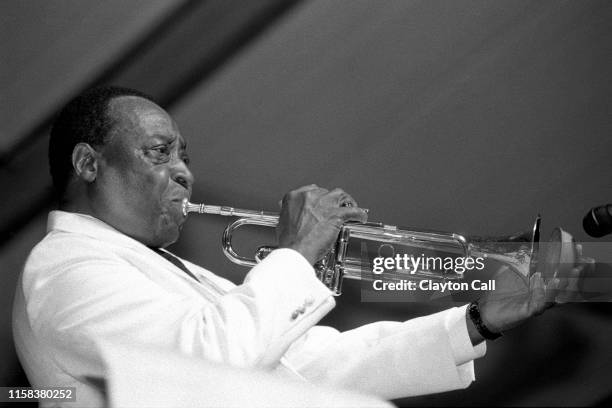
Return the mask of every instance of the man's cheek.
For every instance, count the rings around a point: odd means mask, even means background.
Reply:
[[[166,167],[158,167],[153,170],[146,175],[146,180],[147,188],[152,192],[159,195],[163,195],[168,188],[170,179],[170,170]]]

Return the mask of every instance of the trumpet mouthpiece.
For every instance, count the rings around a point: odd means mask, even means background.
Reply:
[[[184,198],[182,204],[182,211],[184,216],[187,216],[189,212],[194,212],[203,213],[203,204],[194,204],[189,202],[187,198]]]
[[[184,198],[182,204],[182,211],[184,216],[186,216],[191,212],[196,212],[202,214],[207,213],[211,213],[210,209],[206,208],[212,206],[207,206],[203,204],[198,204],[190,203],[187,198]]]
[[[182,202],[182,211],[184,216],[187,216],[188,212],[187,211],[187,206],[189,203],[187,198],[184,198]]]

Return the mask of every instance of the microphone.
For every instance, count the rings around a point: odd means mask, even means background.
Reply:
[[[592,237],[599,238],[612,233],[612,204],[609,204],[592,208],[585,216],[583,220],[583,227],[586,233]]]

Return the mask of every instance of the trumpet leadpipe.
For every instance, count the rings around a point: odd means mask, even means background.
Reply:
[[[186,217],[189,213],[193,212],[201,214],[209,214],[233,217],[247,218],[257,220],[274,221],[278,222],[279,216],[277,213],[262,211],[264,210],[252,210],[236,208],[225,206],[208,205],[203,203],[190,203],[187,199],[183,199],[183,213]]]

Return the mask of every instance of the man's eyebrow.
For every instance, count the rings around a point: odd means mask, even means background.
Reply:
[[[174,142],[177,138],[177,137],[172,135],[160,133],[157,133],[152,135],[152,138],[157,138],[166,141]]]
[[[156,133],[152,135],[152,138],[157,138],[162,140],[166,143],[169,143],[173,144],[177,142],[178,140],[179,144],[179,148],[182,150],[186,150],[187,146],[186,142],[182,137],[174,135],[162,133]]]

